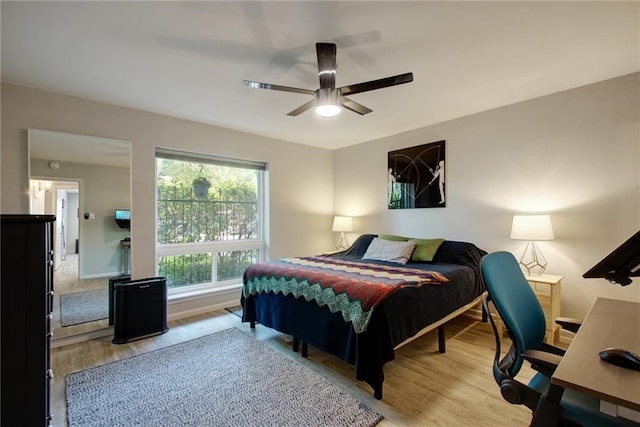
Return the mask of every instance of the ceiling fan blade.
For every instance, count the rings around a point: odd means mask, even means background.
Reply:
[[[335,89],[336,58],[337,52],[336,44],[330,43],[316,43],[320,89]]]
[[[337,89],[343,95],[350,95],[364,92],[402,84],[412,82],[413,80],[413,75],[411,72],[390,77],[344,86]]]
[[[316,100],[314,99],[313,99],[288,113],[286,114],[289,116],[296,116],[310,109],[316,104]]]
[[[340,100],[340,104],[345,108],[358,114],[363,115],[367,114],[373,111],[363,105],[341,95]]]
[[[316,91],[306,89],[284,86],[258,82],[253,81],[243,80],[243,86],[251,88],[260,89],[265,89],[297,93],[312,95],[314,95]]]

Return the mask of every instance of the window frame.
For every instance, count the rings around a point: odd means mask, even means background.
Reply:
[[[217,281],[217,264],[218,254],[222,252],[250,250],[258,250],[258,263],[267,259],[265,238],[266,232],[266,185],[268,172],[266,163],[219,157],[218,156],[193,153],[161,148],[156,148],[155,155],[155,223],[156,227],[155,242],[156,276],[159,272],[160,258],[164,256],[175,256],[206,253],[211,254],[211,282],[186,285],[168,289],[168,296],[172,296],[210,291],[232,287],[240,287],[242,283],[242,277]],[[158,242],[158,225],[160,220],[158,216],[158,162],[159,158],[193,162],[203,162],[229,167],[237,167],[256,170],[257,178],[256,182],[257,186],[257,238],[252,239],[222,240],[203,242],[174,243],[162,244]]]

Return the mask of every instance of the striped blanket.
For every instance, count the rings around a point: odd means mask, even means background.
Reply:
[[[446,277],[437,272],[405,267],[363,263],[322,256],[289,258],[251,265],[245,270],[243,278],[243,294],[245,298],[264,292],[280,293],[284,295],[292,295],[297,298],[301,296],[308,301],[314,301],[321,306],[327,305],[332,313],[340,312],[346,322],[352,322],[355,332],[360,333],[366,331],[370,319],[376,307],[387,297],[403,287],[418,287],[426,284],[439,285],[448,281]]]

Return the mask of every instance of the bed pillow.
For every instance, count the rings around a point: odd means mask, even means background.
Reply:
[[[414,242],[415,242],[416,246],[411,256],[411,261],[432,261],[435,254],[440,246],[444,242],[444,238],[424,239],[412,239],[408,240]]]
[[[405,242],[409,240],[409,238],[404,237],[395,235],[385,234],[381,234],[377,236],[379,237],[377,238],[389,241],[401,241]]]
[[[479,266],[482,257],[488,253],[469,242],[450,241],[446,239],[440,246],[433,258],[433,262],[438,263],[450,263],[466,265],[474,265]]]
[[[336,256],[340,256],[361,259],[373,239],[377,236],[373,234],[363,234],[356,238],[356,239],[350,247],[350,248],[343,252],[339,252],[334,255]]]
[[[406,264],[412,253],[415,247],[415,242],[394,241],[377,238],[374,238],[368,248],[362,259],[378,260],[401,264]]]

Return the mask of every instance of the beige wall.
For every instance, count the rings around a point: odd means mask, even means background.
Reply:
[[[634,74],[588,86],[551,95],[334,151],[334,205],[337,213],[357,217],[354,221],[357,232],[376,232],[471,241],[488,251],[509,250],[520,258],[525,242],[509,240],[512,214],[527,212],[551,213],[556,240],[539,244],[549,263],[547,273],[565,275],[562,285],[562,315],[582,317],[597,296],[640,301],[640,278],[626,288],[598,279],[582,279],[582,274],[640,228],[640,74]],[[438,141],[446,140],[446,178],[447,208],[388,210],[386,206],[387,151]]]
[[[524,102],[332,152],[168,117],[7,84],[2,84],[1,209],[3,213],[27,212],[28,200],[26,129],[31,127],[132,141],[132,209],[134,213],[132,266],[134,275],[140,277],[154,274],[155,199],[154,148],[158,146],[268,162],[270,179],[270,258],[318,253],[332,247],[331,220],[335,205],[335,214],[354,215],[357,232],[382,232],[472,241],[488,251],[507,249],[519,257],[525,243],[508,239],[512,214],[529,211],[550,212],[557,239],[540,245],[549,262],[548,272],[565,276],[563,283],[563,315],[582,317],[597,296],[640,301],[640,285],[636,282],[625,288],[597,279],[582,279],[582,273],[640,228],[640,74],[636,74]],[[386,207],[386,164],[388,151],[443,139],[447,140],[447,208],[388,211]]]
[[[132,272],[135,278],[155,275],[155,147],[166,147],[193,152],[214,154],[219,156],[267,162],[269,172],[269,252],[271,257],[315,254],[332,248],[332,237],[330,232],[333,210],[332,151],[280,141],[184,120],[3,83],[1,97],[2,136],[1,147],[1,213],[28,213],[27,128],[36,128],[122,140],[131,142],[132,200]]]

